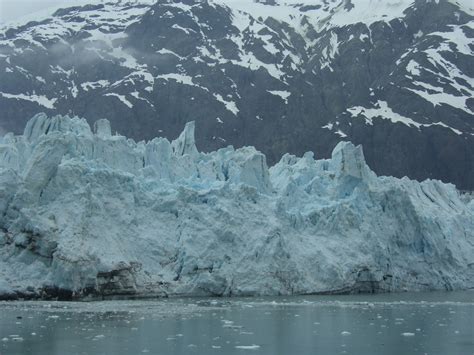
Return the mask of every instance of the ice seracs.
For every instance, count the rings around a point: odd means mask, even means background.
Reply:
[[[94,130],[95,134],[99,137],[106,138],[111,136],[111,128],[110,123],[108,120],[104,119],[99,119],[101,120],[97,120],[94,124]]]
[[[163,137],[140,143],[112,133],[108,120],[97,120],[92,131],[85,119],[38,114],[27,123],[23,136],[5,135],[0,142],[0,298],[43,297],[80,298],[84,296],[242,295],[371,292],[442,289],[466,289],[474,287],[474,204],[470,195],[462,194],[452,185],[433,180],[418,182],[406,178],[378,177],[367,167],[361,147],[348,142],[338,143],[330,159],[316,161],[312,152],[299,157],[287,154],[269,170],[264,155],[252,147],[228,147],[207,154],[196,150],[193,122],[188,123],[180,136],[171,142]]]
[[[177,140],[173,141],[172,146],[174,153],[181,156],[187,154],[194,156],[198,153],[195,143],[194,133],[195,129],[195,124],[193,120],[192,122],[188,122],[185,126],[184,130],[178,138]]]

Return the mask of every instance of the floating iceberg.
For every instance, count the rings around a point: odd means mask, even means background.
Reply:
[[[97,120],[93,132],[85,119],[37,114],[28,123],[22,136],[8,134],[0,139],[0,294],[2,298],[35,297],[80,298],[84,296],[259,295],[401,291],[405,290],[466,289],[474,287],[474,200],[456,190],[455,186],[432,180],[422,182],[375,175],[365,163],[362,147],[346,142],[338,143],[330,160],[315,160],[310,152],[299,158],[287,154],[269,170],[264,155],[252,147],[229,147],[208,153],[197,152],[194,137],[194,122],[188,123],[180,136],[170,143],[165,137],[137,143],[121,135],[112,135],[108,120]]]

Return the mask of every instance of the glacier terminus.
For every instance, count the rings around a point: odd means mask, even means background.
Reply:
[[[113,135],[108,120],[98,120],[92,129],[83,118],[38,114],[27,122],[23,135],[7,134],[0,139],[0,299],[59,297],[63,299],[124,296],[148,297],[189,295],[202,296],[287,295],[470,289],[474,288],[474,201],[470,195],[461,193],[453,185],[434,180],[417,181],[376,175],[366,164],[361,146],[341,141],[335,148],[330,159],[315,160],[311,151],[298,158],[288,154],[269,169],[264,155],[251,146],[235,149],[231,146],[207,153],[196,150],[193,122],[189,122],[175,141],[161,138],[138,142],[121,135]]]

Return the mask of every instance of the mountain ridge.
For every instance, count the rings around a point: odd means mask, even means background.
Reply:
[[[150,139],[157,134],[175,138],[186,121],[198,121],[198,148],[212,151],[228,144],[236,146],[253,145],[267,154],[270,163],[276,162],[286,152],[299,154],[312,149],[318,157],[328,157],[339,140],[348,140],[364,146],[368,163],[379,174],[419,179],[435,178],[454,183],[461,189],[474,189],[474,83],[472,42],[474,22],[469,2],[443,1],[415,1],[369,2],[357,1],[321,2],[287,1],[262,2],[216,0],[212,1],[149,1],[93,4],[88,6],[59,10],[45,21],[0,31],[0,107],[2,114],[0,124],[4,131],[19,131],[29,118],[39,111],[83,116],[91,123],[100,118],[110,118],[118,131],[137,139]],[[368,3],[373,15],[360,19]]]

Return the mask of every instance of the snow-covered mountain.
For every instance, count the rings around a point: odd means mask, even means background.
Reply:
[[[286,152],[300,154],[311,149],[319,157],[329,157],[339,140],[347,140],[363,145],[369,166],[379,174],[410,177],[416,179],[435,178],[454,183],[461,189],[474,189],[474,6],[472,1],[438,0],[219,0],[199,1],[183,0],[153,1],[149,0],[100,2],[91,0],[91,4],[61,9],[32,21],[8,25],[0,30],[0,130],[20,132],[28,119],[38,112],[80,115],[91,123],[100,118],[109,118],[117,131],[137,139],[150,139],[157,135],[176,138],[185,122],[198,121],[198,147],[206,152],[231,144],[235,146],[253,145],[264,152],[272,165]]]
[[[194,139],[194,123],[188,123],[177,140],[170,142],[164,137],[138,143],[123,136],[112,135],[108,120],[96,121],[93,133],[84,119],[57,116],[49,118],[40,113],[27,123],[23,136],[8,134],[0,140],[0,298],[45,297],[79,298],[86,295],[234,295],[375,292],[442,289],[444,290],[474,288],[474,201],[470,195],[460,195],[453,185],[430,179],[420,183],[406,178],[378,177],[366,165],[361,147],[347,142],[339,143],[328,160],[314,160],[312,152],[300,158],[287,154],[273,168],[267,169],[265,156],[252,147],[236,149],[229,147],[208,153],[197,152]]]

